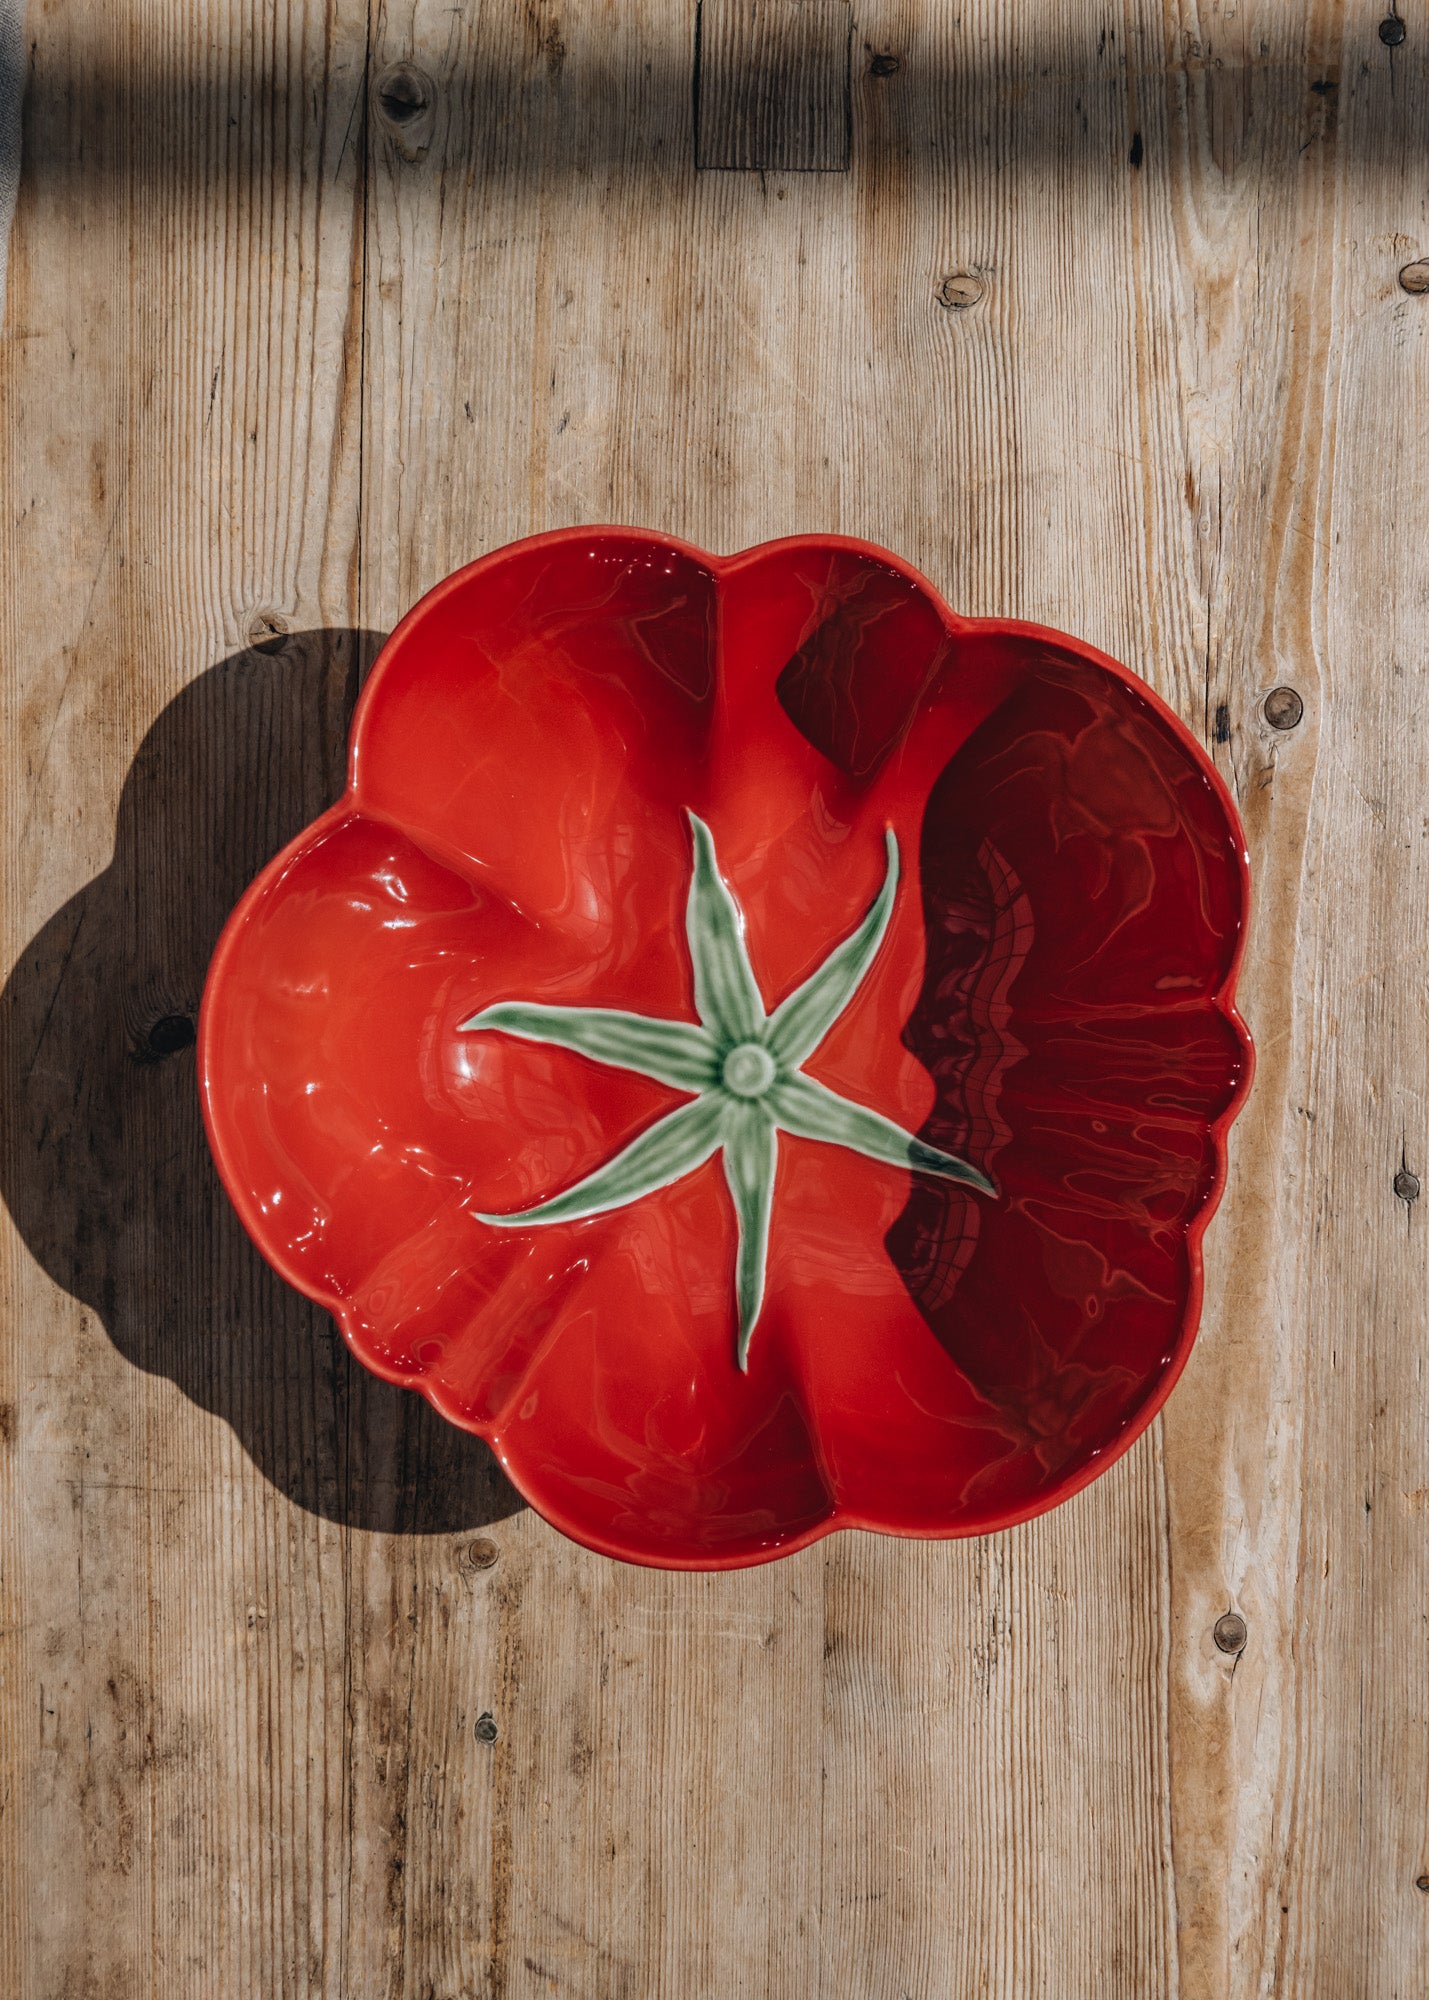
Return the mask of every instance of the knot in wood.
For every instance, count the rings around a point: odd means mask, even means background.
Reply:
[[[144,1052],[150,1059],[161,1060],[194,1045],[196,1038],[196,1030],[194,1020],[187,1014],[167,1014],[156,1020],[148,1031]]]
[[[397,155],[411,165],[421,161],[430,147],[435,127],[436,86],[432,78],[411,62],[399,62],[380,72],[373,86],[376,115]]]
[[[1295,728],[1303,718],[1304,708],[1303,700],[1297,691],[1287,686],[1280,686],[1271,690],[1264,699],[1263,710],[1266,720],[1275,730],[1286,731]]]
[[[1399,273],[1399,282],[1403,290],[1410,295],[1419,296],[1429,293],[1429,259],[1420,259],[1411,262],[1402,267]]]
[[[431,100],[431,81],[413,64],[401,62],[384,69],[376,80],[375,89],[378,103],[384,116],[395,124],[405,124],[417,117],[427,108]]]
[[[1246,1623],[1240,1614],[1228,1611],[1217,1620],[1213,1629],[1213,1639],[1218,1649],[1227,1654],[1239,1654],[1247,1644],[1248,1631]]]
[[[1418,1199],[1421,1190],[1419,1177],[1406,1168],[1402,1168],[1394,1177],[1393,1190],[1396,1196],[1408,1205]]]
[[[257,648],[271,645],[273,641],[280,640],[287,635],[289,628],[288,620],[278,612],[268,609],[259,609],[249,618],[245,630],[245,637],[250,646]]]
[[[961,311],[977,305],[985,295],[984,281],[974,272],[957,272],[943,276],[934,294],[938,303],[946,309]]]

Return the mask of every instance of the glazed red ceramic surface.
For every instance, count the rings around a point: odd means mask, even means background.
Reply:
[[[1065,635],[1022,623],[961,620],[895,556],[846,539],[787,539],[723,560],[653,534],[609,528],[534,537],[465,568],[425,597],[388,641],[358,704],[346,794],[261,874],[233,914],[213,961],[201,1017],[200,1070],[209,1137],[226,1187],[258,1247],[287,1279],[334,1314],[360,1360],[486,1438],[531,1505],[581,1543],[636,1562],[712,1568],[767,1560],[843,1525],[934,1537],[990,1530],[1046,1509],[1086,1484],[1144,1429],[1183,1367],[1199,1316],[1201,1235],[1223,1185],[1225,1134],[1250,1078],[1251,1048],[1231,1002],[1248,901],[1242,837],[1227,792],[1192,738],[1134,675]]]

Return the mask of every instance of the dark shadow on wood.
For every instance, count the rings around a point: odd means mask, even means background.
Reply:
[[[484,1442],[445,1423],[420,1396],[377,1380],[354,1361],[329,1317],[286,1286],[253,1249],[222,1192],[204,1140],[194,1073],[193,1024],[208,961],[225,917],[253,874],[342,790],[350,707],[382,635],[338,629],[290,634],[204,671],[163,710],[142,742],[121,792],[112,865],[51,918],[20,957],[0,997],[3,1104],[0,1189],[31,1253],[56,1282],[100,1315],[116,1348],[139,1368],[169,1377],[193,1402],[225,1419],[263,1475],[300,1506],[345,1525],[404,1533],[461,1532],[508,1516],[522,1505]]]
[[[784,54],[764,75],[757,45],[747,52],[748,74],[725,62],[723,118],[746,118],[746,134],[710,130],[717,106],[698,111],[696,7],[672,8],[659,35],[601,33],[572,49],[561,34],[500,30],[506,49],[473,30],[445,60],[429,49],[372,68],[361,36],[313,44],[307,69],[268,67],[256,43],[248,61],[211,72],[164,65],[172,46],[141,46],[132,65],[50,61],[40,34],[25,103],[24,180],[94,205],[119,196],[164,207],[202,191],[213,199],[299,177],[309,188],[349,187],[364,153],[384,164],[408,195],[449,196],[453,178],[546,190],[575,175],[634,174],[673,199],[694,176],[696,159],[717,165],[726,139],[757,165],[767,103],[791,84]],[[856,23],[850,48],[845,130],[853,171],[876,181],[888,169],[902,186],[909,160],[960,188],[1017,173],[1156,177],[1172,151],[1201,161],[1208,172],[1298,179],[1331,150],[1353,165],[1404,169],[1407,148],[1429,143],[1429,31],[1411,28],[1402,47],[1382,44],[1370,10],[1335,31],[1311,22],[1271,46],[1239,36],[1081,28],[1042,9],[1009,9],[999,36],[868,40]],[[701,68],[713,61],[709,0],[699,34]]]

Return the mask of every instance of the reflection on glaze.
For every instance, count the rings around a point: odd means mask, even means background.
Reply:
[[[358,705],[349,790],[246,894],[215,956],[201,1018],[200,1063],[209,1132],[226,1186],[258,1246],[295,1285],[333,1311],[360,1359],[490,1439],[522,1492],[565,1532],[614,1555],[674,1565],[725,1566],[777,1555],[842,1524],[920,1535],[983,1532],[1044,1509],[1084,1483],[1146,1425],[1188,1354],[1200,1300],[1199,1240],[1223,1179],[1226,1129],[1246,1086],[1250,1052],[1230,999],[1245,916],[1245,868],[1234,811],[1204,755],[1131,674],[1042,628],[957,620],[904,564],[866,545],[798,539],[722,560],[636,530],[544,536],[498,552],[434,591],[389,640]],[[860,1152],[785,1132],[773,1151],[761,1294],[720,1162],[705,1163],[585,1219],[519,1215],[608,1171],[639,1137],[715,1094],[623,1049],[455,1030],[514,1003],[569,1022],[598,1013],[705,1033],[688,926],[692,813],[719,832],[719,873],[748,925],[739,978],[772,1022],[882,907],[890,834],[904,872],[878,947],[806,1061],[810,1082],[879,1116],[942,1159],[971,1160],[997,1177],[996,1202],[947,1175],[877,1172]],[[759,1036],[728,1031],[720,1048],[722,1105],[771,1106]],[[748,1373],[730,1367],[758,1311]]]
[[[869,1107],[842,1097],[803,1072],[803,1065],[828,1035],[876,958],[892,915],[900,867],[896,837],[888,832],[886,880],[860,925],[773,1012],[768,1014],[746,950],[744,916],[718,869],[712,834],[692,812],[693,863],[685,923],[699,1025],[607,1009],[504,1002],[486,1008],[462,1024],[463,1030],[500,1030],[519,1038],[561,1046],[695,1095],[644,1131],[612,1159],[565,1191],[511,1214],[482,1214],[481,1221],[504,1227],[565,1222],[599,1215],[666,1188],[719,1152],[736,1215],[737,1363],[743,1372],[764,1296],[779,1132],[844,1147],[871,1159],[928,1173],[993,1194],[992,1182],[966,1162],[930,1146]]]

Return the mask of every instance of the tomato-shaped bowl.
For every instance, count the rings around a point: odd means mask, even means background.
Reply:
[[[476,561],[430,591],[386,642],[357,704],[345,793],[261,873],[234,910],[213,958],[200,1014],[199,1073],[208,1136],[226,1189],[256,1245],[286,1279],[333,1314],[360,1361],[489,1441],[518,1490],[557,1528],[606,1555],[671,1567],[730,1568],[786,1554],[841,1526],[928,1537],[991,1531],[1045,1510],[1085,1486],[1144,1430],[1184,1367],[1200,1314],[1202,1234],[1225,1181],[1225,1142],[1253,1063],[1232,996],[1248,913],[1245,845],[1230,798],[1203,750],[1138,677],[1088,645],[1034,624],[960,618],[897,556],[852,539],[800,536],[720,559],[656,533],[609,527],[535,536]]]

